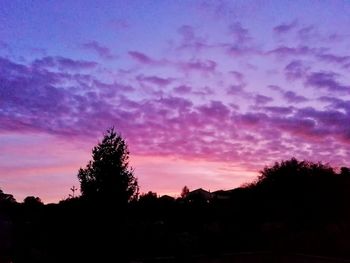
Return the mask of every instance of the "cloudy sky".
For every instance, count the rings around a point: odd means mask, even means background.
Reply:
[[[350,148],[350,1],[178,1],[174,0],[124,1],[30,1],[0,0],[0,188],[14,195],[19,202],[27,195],[39,196],[46,202],[56,202],[68,196],[70,187],[79,185],[76,175],[79,167],[84,167],[91,157],[91,151],[107,128],[114,126],[128,142],[132,163],[142,192],[152,190],[160,194],[178,195],[185,184],[191,189],[202,187],[209,190],[230,189],[252,180],[264,166],[291,157],[328,163],[336,167],[349,166]]]

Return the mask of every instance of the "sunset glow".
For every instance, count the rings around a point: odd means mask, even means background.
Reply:
[[[77,176],[78,169],[85,166],[91,157],[91,149],[102,137],[107,128],[114,126],[128,143],[131,157],[131,164],[139,181],[141,192],[154,191],[160,194],[179,195],[183,186],[187,185],[191,190],[201,187],[211,191],[234,188],[253,180],[264,166],[291,157],[328,163],[335,167],[349,166],[350,154],[350,35],[347,28],[350,23],[350,3],[345,1],[107,1],[0,1],[0,189],[12,193],[19,202],[29,195],[39,196],[46,203],[58,201],[68,196],[73,185],[79,187]]]

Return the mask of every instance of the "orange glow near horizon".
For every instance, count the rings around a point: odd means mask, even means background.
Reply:
[[[228,163],[193,159],[189,160],[168,156],[164,157],[158,156],[136,156],[131,157],[131,163],[135,169],[135,173],[138,178],[140,186],[140,192],[154,191],[159,195],[165,195],[178,196],[185,185],[191,190],[198,188],[203,188],[210,191],[213,191],[221,189],[226,190],[238,187],[244,183],[251,182],[258,172],[248,171],[241,167],[235,167]]]
[[[19,203],[27,196],[31,195],[40,197],[46,203],[57,202],[69,196],[72,185],[79,187],[79,183],[76,176],[79,168],[84,167],[91,158],[91,149],[97,141],[93,140],[73,144],[53,136],[28,134],[16,134],[6,138],[8,145],[3,147],[7,152],[6,156],[0,156],[1,163],[0,170],[2,191],[13,194]],[[252,180],[257,173],[229,163],[190,158],[186,159],[170,156],[142,155],[130,154],[130,166],[133,167],[140,186],[140,193],[151,191],[155,192],[159,195],[167,194],[175,197],[179,195],[183,186],[187,186],[192,190],[200,187],[212,191],[220,189],[230,189]],[[19,141],[27,146],[9,150],[11,138],[16,138],[15,143]]]

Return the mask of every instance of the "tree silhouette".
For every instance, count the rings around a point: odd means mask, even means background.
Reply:
[[[344,207],[348,204],[346,200],[348,195],[348,189],[345,184],[345,177],[343,178],[336,173],[333,168],[326,164],[302,161],[292,158],[292,159],[275,163],[273,166],[264,168],[261,172],[257,180],[250,188],[252,196],[252,200],[255,200],[256,204],[251,203],[247,203],[246,206],[255,206],[255,209],[260,210],[261,220],[295,220],[295,222],[310,222],[316,218],[319,220],[335,220],[340,217],[345,213]]]
[[[72,191],[72,194],[69,194],[69,198],[75,198],[75,191],[78,190],[73,184],[72,188],[69,189]]]
[[[185,199],[189,193],[190,192],[188,187],[186,186],[184,186],[181,192],[181,198]]]
[[[350,168],[346,167],[341,167],[340,171],[340,175],[346,176],[350,176]]]
[[[43,203],[39,197],[31,196],[27,196],[23,201],[24,204],[28,206],[38,206],[43,205]]]
[[[257,181],[255,184],[260,185],[278,185],[279,188],[282,188],[286,183],[289,187],[291,182],[295,182],[298,183],[306,181],[310,181],[314,182],[317,180],[324,178],[329,178],[335,175],[333,168],[328,165],[320,163],[315,163],[304,161],[299,161],[295,158],[291,158],[290,160],[283,161],[279,163],[277,162],[271,167],[266,167],[261,171]]]
[[[16,203],[16,201],[14,197],[12,196],[14,195],[4,193],[0,188],[0,204],[9,204]]]
[[[124,204],[136,197],[137,197],[139,188],[137,180],[134,176],[133,169],[129,167],[129,153],[126,142],[124,140],[120,135],[115,132],[114,128],[108,129],[101,142],[92,149],[92,158],[84,169],[80,168],[78,174],[78,178],[80,182],[82,197],[91,200]]]
[[[148,193],[144,193],[140,195],[139,199],[139,203],[146,204],[151,204],[156,202],[158,198],[157,195],[157,193],[150,191]]]

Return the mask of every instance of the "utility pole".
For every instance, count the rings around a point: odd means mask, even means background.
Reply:
[[[78,190],[73,184],[73,187],[69,189],[72,191],[72,195],[71,195],[73,199],[75,196],[75,191]]]

